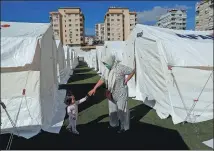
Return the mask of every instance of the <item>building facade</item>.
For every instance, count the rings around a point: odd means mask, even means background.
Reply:
[[[93,45],[94,43],[94,38],[95,40],[94,36],[85,36],[85,44],[89,45]]]
[[[168,10],[167,13],[161,16],[156,25],[159,27],[164,28],[174,29],[179,30],[186,30],[186,21],[187,17],[186,10],[172,9],[173,10]]]
[[[209,0],[207,1],[201,1],[197,3],[196,4],[196,11],[195,26],[195,30],[201,31],[212,30],[213,30],[213,11],[214,11],[213,9],[214,5],[213,0]]]
[[[105,16],[104,23],[104,40],[107,41],[122,41],[126,40],[128,36],[135,26],[137,21],[137,14],[134,12],[130,12],[128,8],[120,8],[112,7],[108,9],[108,11]]]
[[[95,40],[97,41],[104,42],[104,23],[99,23],[95,25],[95,36],[96,36]]]
[[[57,12],[50,12],[50,20],[52,24],[53,29],[53,33],[56,40],[60,40],[60,14]]]
[[[63,45],[83,45],[85,42],[84,35],[85,37],[85,32],[84,28],[85,20],[84,16],[80,8],[73,8],[67,7],[69,8],[60,8],[59,7],[58,12],[50,12],[50,17],[54,32],[55,39],[59,39],[62,41]],[[58,16],[58,18],[57,18],[56,16]],[[56,31],[58,30],[59,32]],[[58,35],[56,34],[59,33]],[[56,15],[57,13],[58,15]],[[58,19],[58,21],[56,20]]]

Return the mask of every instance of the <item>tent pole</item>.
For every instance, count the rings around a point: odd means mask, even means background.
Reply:
[[[0,104],[1,106],[5,111],[10,121],[12,126],[13,126],[14,129],[16,129],[18,136],[19,134],[18,129],[16,127],[14,122],[13,121],[6,108],[6,106],[0,99]],[[0,124],[2,125],[2,121]],[[1,112],[1,107],[0,110]]]

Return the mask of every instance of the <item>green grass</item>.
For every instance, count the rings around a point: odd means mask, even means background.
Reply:
[[[140,121],[146,123],[162,127],[178,131],[182,138],[189,148],[190,149],[209,150],[210,148],[203,144],[202,141],[203,141],[213,138],[213,120],[208,121],[195,124],[187,123],[183,124],[179,124],[173,125],[171,117],[163,120],[159,118],[155,111],[156,110],[151,109],[145,116],[140,119]],[[90,120],[98,117],[98,115],[107,114],[108,114],[108,109],[106,101],[104,101],[95,106],[93,106],[79,113],[79,124],[83,124],[89,122]],[[74,84],[96,83],[99,79],[99,76],[95,76],[90,78],[72,82],[70,83]],[[134,100],[130,99],[129,102],[129,108],[132,108],[141,104],[141,102]],[[90,69],[86,67],[82,67],[76,69],[78,72],[82,70],[83,71],[88,69]],[[86,74],[96,74],[96,72],[91,69],[90,71],[83,73]],[[107,117],[100,122],[107,121],[108,121],[108,117]]]
[[[88,101],[80,105],[79,106],[78,129],[80,133],[80,136],[74,136],[65,130],[65,126],[68,124],[67,117],[65,117],[64,124],[59,134],[54,134],[43,132],[29,140],[16,137],[15,138],[12,145],[12,149],[152,149],[156,150],[161,149],[165,150],[169,149],[176,150],[180,149],[211,150],[201,142],[213,138],[213,120],[208,121],[196,124],[180,124],[174,125],[171,118],[161,120],[154,110],[142,104],[142,102],[130,99],[128,104],[131,114],[131,126],[129,131],[120,135],[113,131],[107,129],[109,120],[108,113],[108,103],[104,95],[105,88],[101,87],[97,92],[95,96]],[[68,84],[60,86],[60,89],[71,89],[74,93],[76,98],[79,99],[85,96],[89,90],[91,90],[97,81],[99,80],[99,77],[94,70],[88,68],[84,63],[81,63],[69,80]],[[1,135],[1,149],[6,149],[6,143],[9,139],[9,135]]]

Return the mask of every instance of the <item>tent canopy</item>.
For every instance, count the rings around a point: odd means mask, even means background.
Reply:
[[[213,60],[213,40],[212,31],[201,32],[193,31],[185,31],[165,29],[156,27],[141,25],[136,25],[136,26],[126,42],[126,46],[124,50],[131,61],[124,61],[128,66],[133,66],[133,61],[136,57],[136,65],[137,65],[135,93],[136,99],[144,101],[147,97],[150,100],[156,100],[154,104],[153,102],[148,100],[147,104],[157,110],[157,114],[162,118],[166,118],[171,114],[174,124],[176,124],[186,120],[191,123],[204,121],[213,118],[212,104],[213,100],[212,96],[213,92],[212,80],[209,78],[212,74]],[[198,99],[197,105],[192,109],[191,109],[196,99]],[[130,85],[134,85],[134,81],[130,81]],[[210,70],[200,70],[205,68]],[[199,96],[202,91],[203,95]],[[202,89],[206,86],[206,90]],[[167,68],[171,66],[174,68]]]
[[[58,91],[57,70],[57,50],[56,43],[53,38],[53,32],[50,24],[34,23],[4,22],[0,24],[9,24],[9,27],[1,29],[1,71],[1,99],[5,104],[9,113],[19,132],[19,135],[24,137],[29,138],[37,134],[42,129],[49,132],[58,133],[62,125],[62,121],[65,115],[65,111],[57,114],[58,117],[55,116],[58,111],[63,105],[62,100],[65,96],[65,91]],[[1,110],[1,116],[2,120],[1,131],[3,133],[9,133],[11,132],[17,134],[14,130],[4,110]],[[58,129],[51,129],[53,125],[57,125]]]
[[[33,61],[35,52],[37,45],[37,41],[47,30],[50,26],[50,24],[40,23],[31,23],[11,22],[1,22],[1,25],[8,24],[11,26],[9,27],[3,27],[1,30],[1,67],[17,67],[24,66],[27,64],[31,64]]]
[[[170,65],[175,66],[209,66],[213,67],[213,31],[196,31],[180,30],[176,30],[160,28],[151,26],[142,25],[138,24],[127,40],[131,39],[133,40],[142,38],[146,39],[151,42],[157,42],[158,46],[158,47],[164,56],[165,61]],[[139,37],[136,36],[138,35]]]

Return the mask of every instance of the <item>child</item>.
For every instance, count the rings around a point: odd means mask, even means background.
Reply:
[[[69,126],[68,124],[67,129],[73,133],[78,135],[79,133],[76,128],[76,123],[78,115],[78,104],[80,104],[85,101],[87,100],[88,96],[89,95],[85,95],[87,96],[81,99],[76,101],[74,96],[71,91],[69,91],[68,96],[66,98],[68,102],[67,113],[69,116]],[[72,127],[72,131],[71,129]]]

